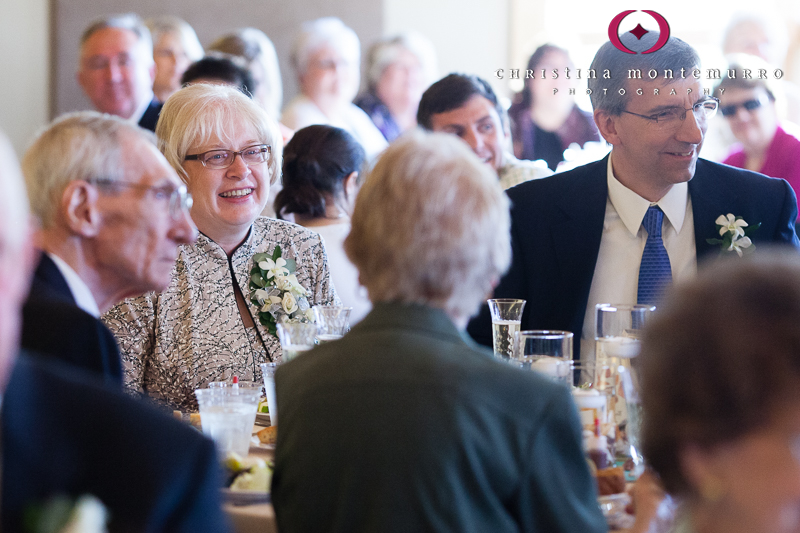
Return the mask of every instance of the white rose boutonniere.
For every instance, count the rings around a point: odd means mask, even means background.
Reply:
[[[721,254],[726,254],[732,252],[736,252],[739,257],[754,252],[756,248],[749,236],[751,234],[760,227],[761,223],[750,225],[741,217],[729,213],[726,215],[720,215],[715,221],[719,234],[722,238],[707,239],[708,244],[720,244]]]
[[[91,495],[84,495],[74,500],[65,496],[55,496],[43,504],[33,506],[27,509],[25,514],[26,530],[31,533],[107,533],[107,510],[99,499]]]
[[[250,272],[250,301],[259,308],[258,316],[259,321],[273,336],[277,336],[277,323],[281,321],[313,322],[313,314],[309,313],[311,307],[307,299],[308,291],[300,285],[295,274],[296,262],[292,259],[286,259],[281,256],[281,248],[277,245],[272,254],[262,253],[255,254],[253,258],[254,265]]]

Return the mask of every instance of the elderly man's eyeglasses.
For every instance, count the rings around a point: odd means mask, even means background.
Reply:
[[[721,114],[725,117],[731,117],[735,115],[740,107],[741,107],[750,112],[760,108],[764,104],[763,97],[749,100],[738,104],[734,104],[723,106],[720,109]]]
[[[685,119],[688,111],[692,111],[695,118],[701,121],[705,121],[713,117],[716,113],[719,106],[719,100],[713,97],[697,102],[690,109],[677,107],[673,108],[669,108],[652,115],[644,115],[623,110],[623,112],[649,120],[655,123],[662,128],[678,127]]]
[[[185,156],[184,160],[199,160],[205,167],[213,169],[226,169],[232,165],[237,155],[241,157],[245,164],[249,166],[263,163],[267,161],[271,154],[271,146],[266,144],[257,144],[245,148],[240,151],[227,150],[221,149],[195,154]]]
[[[193,199],[183,184],[177,187],[169,186],[150,186],[109,179],[94,179],[88,181],[93,184],[110,187],[127,187],[147,191],[151,191],[155,198],[159,200],[168,200],[169,204],[169,211],[170,215],[174,220],[178,220],[185,213],[189,213],[193,204]]]

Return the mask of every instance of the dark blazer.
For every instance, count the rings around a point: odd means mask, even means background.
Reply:
[[[0,513],[3,531],[21,531],[22,514],[29,506],[43,503],[55,493],[75,497],[90,494],[99,497],[110,513],[109,531],[114,532],[226,532],[229,528],[221,508],[219,488],[221,481],[214,445],[195,430],[114,389],[105,387],[83,372],[59,363],[42,364],[41,360],[23,354],[18,360],[3,398],[0,423],[2,427],[2,509]]]
[[[525,372],[493,359],[492,355],[460,333],[443,311],[417,305],[379,304],[341,340],[325,344],[280,367],[275,378],[280,417],[272,497],[280,533],[307,532],[549,532],[604,532],[608,529],[597,505],[595,487],[582,452],[581,427],[569,390],[534,373]]]
[[[143,128],[154,132],[163,104],[154,98],[149,105],[139,122],[138,125]]]
[[[44,357],[54,358],[101,375],[111,383],[122,385],[122,368],[119,350],[114,336],[102,322],[78,308],[67,284],[56,265],[46,254],[42,254],[39,264],[35,272],[30,294],[24,305],[21,344],[23,348],[40,353]]]
[[[513,263],[494,292],[496,298],[522,298],[527,300],[522,319],[522,329],[557,329],[570,331],[580,337],[602,236],[607,198],[607,158],[551,177],[522,184],[507,191],[511,202]],[[729,213],[742,217],[750,224],[761,222],[761,227],[750,236],[755,244],[782,243],[800,247],[794,228],[797,212],[796,196],[786,181],[698,159],[694,177],[688,183],[694,219],[697,260],[720,252],[719,245],[709,245],[705,239],[719,237],[715,221],[721,215]],[[491,321],[488,306],[484,305],[479,314],[469,323],[468,332],[479,343],[491,346]],[[579,359],[580,342],[574,342],[574,358]]]

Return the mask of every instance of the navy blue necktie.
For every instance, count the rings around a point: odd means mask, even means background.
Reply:
[[[658,206],[649,206],[642,223],[648,234],[642,257],[639,273],[638,290],[637,300],[639,304],[656,304],[664,289],[672,280],[670,260],[662,240],[662,229],[663,213]]]

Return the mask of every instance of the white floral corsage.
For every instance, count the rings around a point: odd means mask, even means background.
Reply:
[[[314,321],[313,311],[307,299],[308,291],[300,285],[295,274],[296,262],[292,259],[284,259],[281,255],[281,248],[277,245],[272,254],[264,253],[258,253],[253,256],[254,265],[250,272],[250,281],[249,285],[251,302],[259,308],[258,316],[260,323],[266,327],[270,334],[277,337],[277,324],[283,321],[310,322]]]
[[[749,236],[749,235],[760,227],[761,223],[750,225],[741,217],[729,213],[726,215],[720,215],[715,221],[719,234],[722,238],[706,239],[709,244],[719,244],[723,254],[731,252],[736,252],[739,257],[754,252],[756,248]]]

